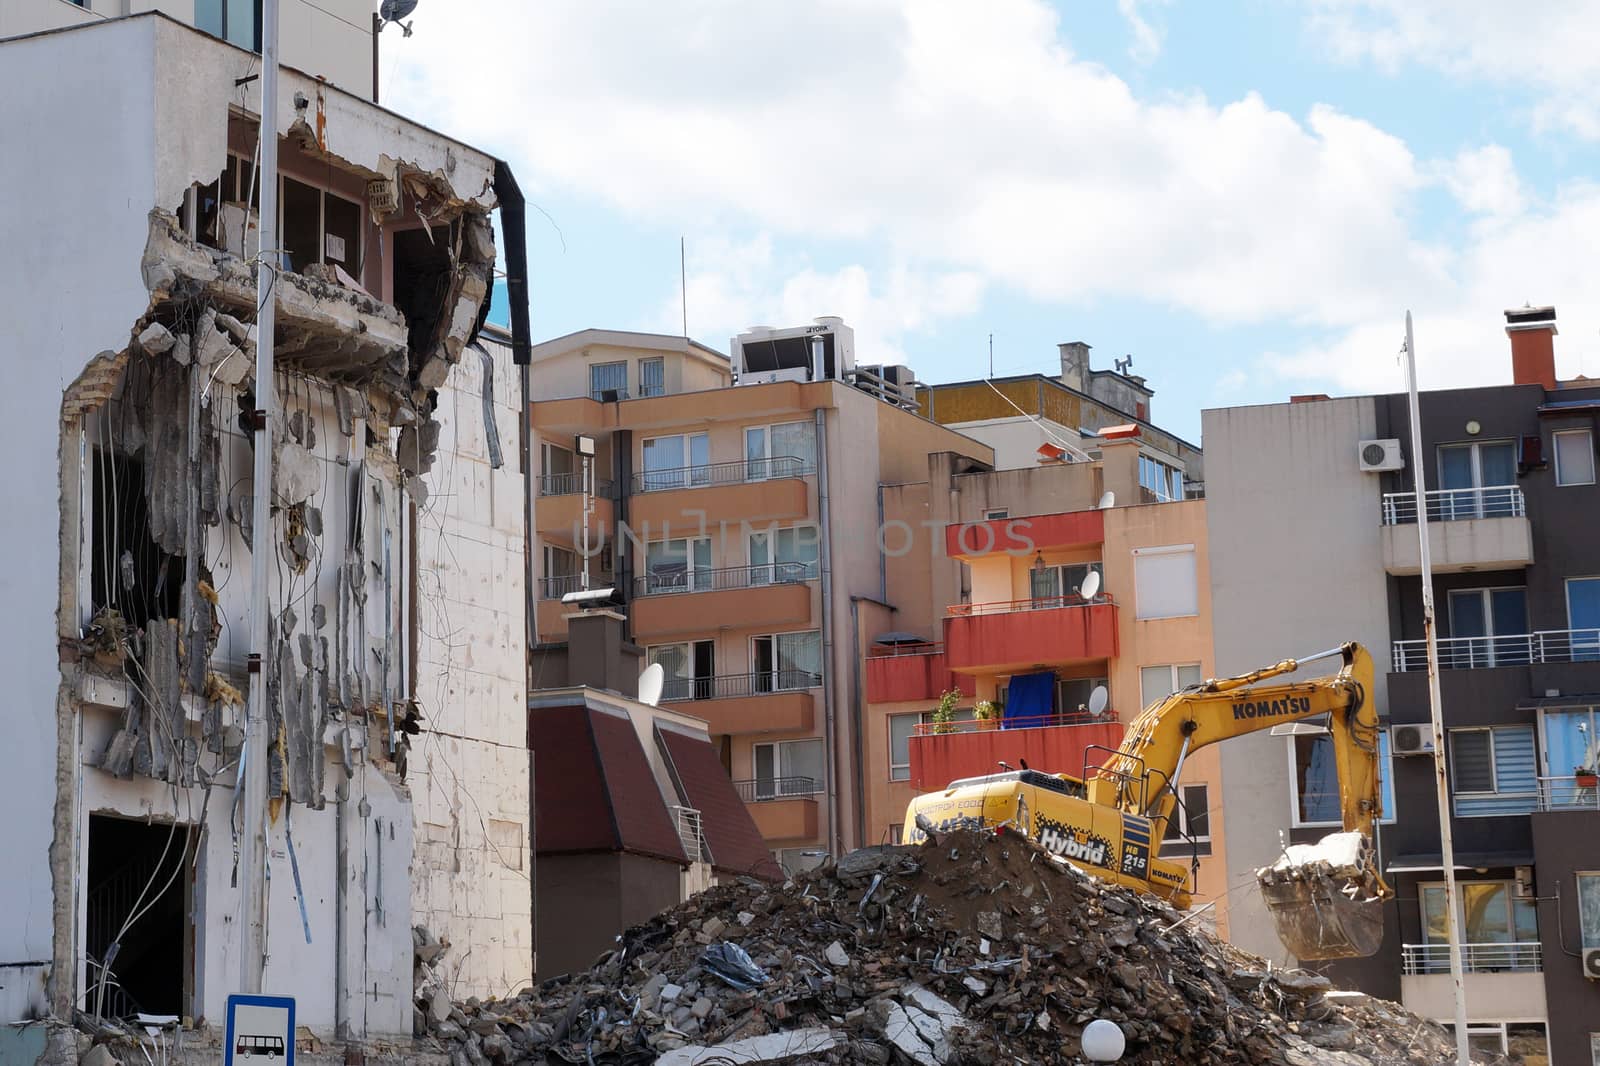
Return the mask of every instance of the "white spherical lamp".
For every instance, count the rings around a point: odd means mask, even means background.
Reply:
[[[1120,1059],[1126,1047],[1124,1035],[1118,1025],[1106,1019],[1094,1019],[1084,1028],[1080,1040],[1081,1048],[1085,1057],[1094,1062],[1114,1062]]]

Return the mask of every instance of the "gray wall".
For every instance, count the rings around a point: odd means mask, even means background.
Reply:
[[[676,863],[618,852],[569,855],[540,854],[536,870],[538,979],[586,970],[611,945],[618,934],[679,902],[681,867]]]
[[[1386,712],[1384,669],[1389,637],[1376,476],[1358,471],[1357,441],[1378,436],[1374,398],[1362,397],[1307,403],[1211,410],[1203,412],[1203,440],[1207,463],[1207,513],[1216,666],[1219,674],[1239,673],[1282,659],[1321,651],[1352,639],[1364,642],[1377,661],[1376,692],[1380,714]],[[1221,744],[1229,896],[1228,927],[1232,942],[1275,961],[1290,961],[1253,886],[1255,869],[1275,861],[1292,817],[1287,741],[1262,732]],[[1326,674],[1334,664],[1324,661],[1304,670],[1305,677]]]

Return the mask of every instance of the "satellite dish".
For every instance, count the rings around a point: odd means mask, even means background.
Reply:
[[[412,14],[418,5],[418,0],[382,0],[380,7],[380,17],[386,21],[393,22],[401,20]]]
[[[1095,717],[1101,717],[1105,712],[1109,702],[1109,694],[1106,686],[1100,684],[1091,692],[1088,702],[1088,711]]]
[[[1101,589],[1101,576],[1099,572],[1091,570],[1084,579],[1080,587],[1079,592],[1083,599],[1092,601]]]
[[[638,681],[638,701],[652,707],[658,705],[663,694],[665,679],[664,667],[659,663],[652,663],[641,672]]]
[[[1115,496],[1113,491],[1107,490],[1101,496],[1097,506],[1098,509],[1108,509],[1114,506],[1115,502]]]

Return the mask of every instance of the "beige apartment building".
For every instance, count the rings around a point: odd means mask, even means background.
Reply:
[[[864,741],[859,714],[859,667],[868,639],[881,628],[862,611],[885,610],[885,564],[879,541],[881,487],[925,479],[929,454],[950,453],[987,466],[992,449],[914,414],[910,392],[853,363],[853,333],[835,318],[795,330],[753,331],[734,339],[732,358],[680,337],[590,329],[533,347],[529,447],[538,491],[533,522],[536,646],[564,642],[574,593],[589,606],[608,601],[627,617],[627,636],[666,674],[662,703],[704,720],[722,761],[766,841],[788,870],[865,841],[858,766]],[[567,678],[549,676],[558,657],[535,655],[531,689],[559,688]]]

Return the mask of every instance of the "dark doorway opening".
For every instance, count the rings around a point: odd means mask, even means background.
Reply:
[[[165,554],[151,536],[143,463],[101,449],[94,451],[93,530],[91,574],[94,609],[116,608],[128,624],[143,629],[152,618],[162,619],[179,617],[185,565],[184,557]]]
[[[394,235],[394,305],[404,314],[408,327],[408,344],[413,352],[425,352],[439,335],[452,276],[451,246],[452,242],[452,226],[440,225],[427,230],[422,228],[400,231]]]
[[[193,949],[191,854],[194,832],[188,827],[91,814],[89,821],[88,877],[86,887],[86,1009],[105,1017],[126,1017],[134,1013],[184,1015],[190,998]]]

